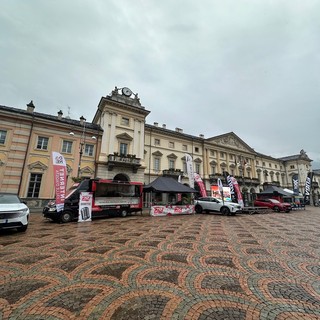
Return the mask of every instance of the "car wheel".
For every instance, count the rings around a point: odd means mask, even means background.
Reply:
[[[121,217],[126,217],[127,215],[127,211],[124,209],[125,210],[121,210],[119,214]]]
[[[63,212],[60,218],[60,221],[63,223],[67,223],[72,221],[73,217],[72,213],[70,211],[67,211]]]
[[[229,215],[230,213],[230,209],[227,207],[222,207],[220,210],[220,212],[224,215]]]
[[[274,211],[279,212],[280,212],[280,208],[277,206],[276,205],[273,209]]]
[[[196,205],[195,208],[196,213],[200,214],[201,212],[202,214],[203,210],[201,206],[200,205]]]
[[[28,227],[28,223],[27,225],[23,225],[22,227],[17,228],[17,231],[20,232],[25,232],[27,229]]]

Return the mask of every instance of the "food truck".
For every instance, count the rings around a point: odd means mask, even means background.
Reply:
[[[114,215],[124,217],[135,212],[142,212],[142,198],[143,184],[139,182],[117,181],[97,178],[98,179],[87,179],[76,185],[68,192],[64,202],[64,206],[63,210],[58,212],[54,201],[50,201],[43,209],[43,216],[52,220],[64,223],[80,219],[78,215],[88,216],[88,210],[80,207],[81,194],[85,193],[91,195],[92,202],[90,203],[90,207],[92,214],[92,218]]]

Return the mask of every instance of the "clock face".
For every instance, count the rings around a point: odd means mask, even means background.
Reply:
[[[123,89],[122,87],[122,92],[124,95],[129,97],[132,93],[132,92],[129,88],[125,87]]]

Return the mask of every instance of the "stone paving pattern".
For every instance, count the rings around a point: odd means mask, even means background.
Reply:
[[[271,320],[298,319],[320,319],[320,208],[308,207],[304,210],[287,213],[272,213],[229,217],[216,214],[160,217],[136,216],[121,218],[110,218],[81,223],[57,224],[43,218],[41,213],[32,214],[29,228],[25,234],[8,231],[0,233],[0,319],[46,320],[69,319],[113,319],[117,320],[154,319],[196,319],[200,320],[217,319],[246,320],[266,319]]]

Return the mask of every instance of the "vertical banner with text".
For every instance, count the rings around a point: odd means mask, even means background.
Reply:
[[[299,178],[298,174],[294,174],[292,177],[292,181],[293,191],[294,195],[299,195]]]
[[[189,180],[189,184],[191,188],[194,188],[194,174],[193,165],[193,161],[192,157],[188,154],[185,154],[187,170],[187,172]]]
[[[309,172],[306,179],[305,185],[304,200],[305,204],[310,205],[311,188],[312,186],[313,172]]]
[[[241,206],[243,209],[244,205],[244,204],[242,196],[239,185],[238,184],[237,180],[233,177],[231,177],[231,180],[235,191],[237,195],[237,201]]]
[[[207,193],[202,179],[198,173],[194,173],[194,178],[198,185],[200,189],[200,193],[202,197],[207,197]]]
[[[227,179],[226,177],[227,183],[230,189],[231,199],[232,202],[237,202],[237,196],[235,192],[234,186],[232,181],[232,177],[231,175],[227,175]]]
[[[64,158],[60,153],[56,152],[52,152],[53,163],[54,175],[54,179],[56,200],[56,204],[57,212],[62,211],[63,211],[64,207],[64,202],[66,194],[66,163]]]

